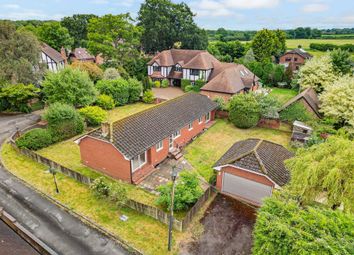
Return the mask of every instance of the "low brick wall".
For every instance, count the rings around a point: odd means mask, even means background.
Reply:
[[[227,119],[229,117],[229,113],[230,112],[226,111],[217,110],[216,113],[216,117],[222,119]]]
[[[63,166],[45,157],[40,155],[34,151],[26,149],[21,149],[16,146],[15,139],[18,135],[18,133],[14,133],[9,139],[9,143],[22,154],[28,157],[37,162],[48,166],[54,168],[59,172],[67,176],[72,178],[81,183],[89,185],[95,180],[73,170]],[[168,225],[169,221],[169,214],[158,208],[141,203],[134,200],[128,200],[126,206],[138,212],[151,217],[167,225]],[[193,218],[199,210],[212,195],[214,191],[210,186],[198,200],[194,206],[189,210],[187,214],[183,220],[174,219],[174,223],[173,225],[176,230],[183,231],[187,229]]]
[[[278,119],[265,118],[261,118],[258,123],[257,125],[258,127],[274,129],[279,129],[280,125],[280,120]]]

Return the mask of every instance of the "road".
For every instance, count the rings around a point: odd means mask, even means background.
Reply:
[[[85,224],[75,217],[26,186],[14,176],[0,166],[0,206],[14,217],[28,230],[52,249],[59,254],[72,255],[78,255],[82,254],[89,255],[98,254],[103,255],[114,254],[129,254],[129,252],[119,244],[96,229]],[[21,129],[34,123],[39,119],[34,113],[29,115],[13,116],[0,116],[0,143],[2,143],[17,127]]]

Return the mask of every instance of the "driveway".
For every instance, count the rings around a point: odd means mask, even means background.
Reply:
[[[199,254],[208,255],[246,255],[251,254],[252,240],[252,232],[256,217],[255,214],[255,209],[238,201],[222,195],[218,195],[216,197],[207,210],[206,214],[201,220],[204,230],[200,236],[195,240],[193,240],[181,247],[181,254],[188,255],[195,255]]]
[[[165,88],[152,88],[153,93],[156,99],[157,98],[165,100],[169,100],[179,96],[183,95],[184,93],[181,88],[177,87],[169,87]]]
[[[121,245],[111,238],[95,228],[85,224],[80,220],[25,185],[17,178],[3,168],[0,163],[0,206],[15,218],[24,227],[52,249],[59,254],[71,255],[92,254],[100,254],[104,255],[113,254],[129,254],[129,252]],[[0,116],[0,145],[10,133],[16,130],[17,125],[20,129],[32,124],[38,120],[38,115],[28,114],[30,115],[10,116]],[[0,255],[1,253],[1,245],[0,243]]]

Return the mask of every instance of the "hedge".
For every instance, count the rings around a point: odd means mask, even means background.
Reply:
[[[350,52],[354,52],[354,44],[348,44],[338,45],[326,43],[325,44],[321,43],[311,43],[310,45],[310,49],[314,50],[323,51],[330,51],[334,49],[339,49],[346,50]]]
[[[31,130],[24,134],[16,140],[16,145],[20,148],[26,148],[32,150],[38,150],[46,147],[52,144],[53,140],[51,134],[48,130],[44,129],[37,128]]]

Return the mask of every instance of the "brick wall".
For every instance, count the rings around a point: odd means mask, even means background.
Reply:
[[[289,53],[284,55],[279,58],[279,62],[280,64],[291,63],[291,67],[292,71],[294,71],[298,69],[299,67],[305,63],[305,59],[301,56],[297,54],[293,54]],[[292,60],[290,61],[286,61],[289,57]],[[295,58],[297,58],[296,62],[295,59]]]

